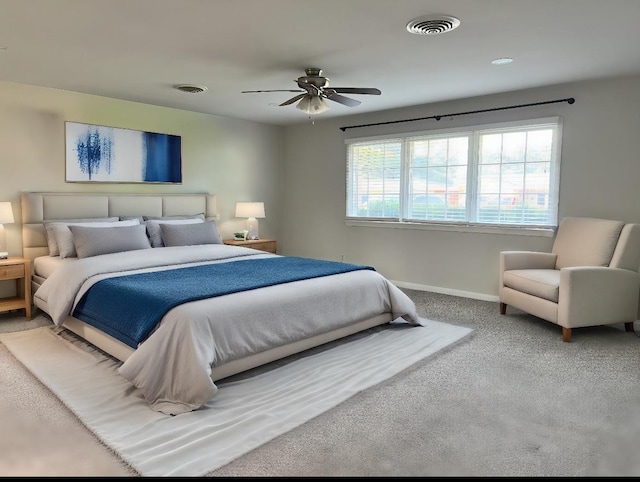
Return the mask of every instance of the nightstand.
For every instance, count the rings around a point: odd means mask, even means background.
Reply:
[[[222,242],[227,245],[240,246],[247,247],[275,254],[277,249],[277,241],[273,239],[243,240],[227,239]]]
[[[0,259],[0,281],[16,280],[16,296],[10,297],[0,298],[0,312],[5,312],[13,310],[24,309],[26,319],[30,321],[32,312],[31,297],[31,260],[18,257],[9,257],[9,259]]]

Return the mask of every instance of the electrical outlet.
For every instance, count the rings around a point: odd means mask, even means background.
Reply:
[[[343,262],[345,257],[345,256],[344,254],[340,254],[340,261]]]

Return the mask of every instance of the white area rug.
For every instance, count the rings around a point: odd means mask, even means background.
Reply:
[[[378,327],[227,379],[217,383],[220,390],[203,409],[171,417],[151,410],[137,389],[117,374],[118,361],[89,346],[66,330],[58,334],[54,328],[46,327],[0,335],[0,339],[14,355],[65,403],[100,440],[115,451],[142,476],[202,476],[334,407],[355,394],[395,375],[414,364],[467,337],[472,329],[424,319],[425,326],[417,327],[401,324]]]

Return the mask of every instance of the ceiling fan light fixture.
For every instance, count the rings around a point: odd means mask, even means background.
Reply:
[[[296,108],[310,115],[320,114],[330,109],[329,107],[323,98],[319,96],[314,96],[307,94],[300,100],[296,106]]]

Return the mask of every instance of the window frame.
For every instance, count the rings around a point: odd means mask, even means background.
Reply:
[[[375,136],[350,138],[345,139],[346,149],[345,224],[349,226],[366,226],[453,231],[466,231],[486,233],[501,233],[546,236],[552,236],[556,230],[559,213],[562,130],[563,119],[559,116],[542,117],[515,121],[481,124]],[[512,130],[517,132],[519,127],[524,130],[550,124],[555,129],[551,147],[551,167],[549,185],[549,211],[553,221],[548,224],[516,224],[480,222],[476,220],[470,221],[470,213],[474,213],[478,202],[478,171],[480,158],[479,145],[480,136],[493,130],[497,132]],[[404,206],[410,196],[409,179],[409,159],[410,143],[422,137],[452,137],[456,135],[469,136],[469,147],[467,155],[467,190],[466,195],[469,199],[465,204],[465,220],[461,221],[403,218]],[[349,215],[350,189],[352,185],[351,148],[353,144],[379,143],[385,141],[394,142],[401,141],[400,182],[400,209],[398,217],[370,217]]]

